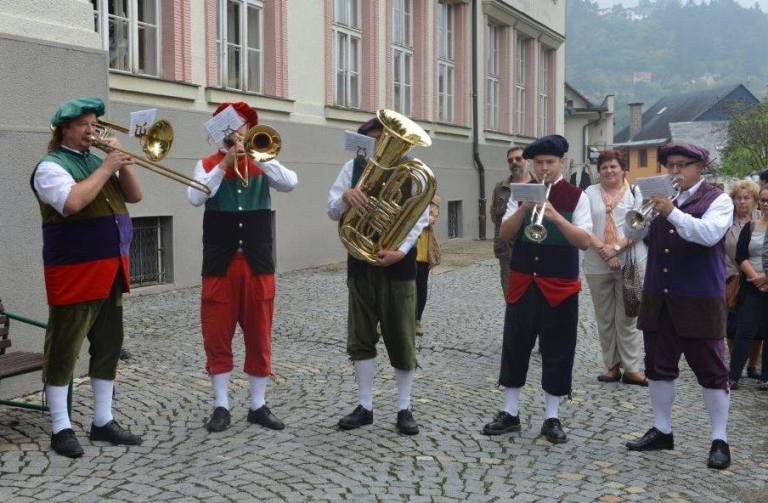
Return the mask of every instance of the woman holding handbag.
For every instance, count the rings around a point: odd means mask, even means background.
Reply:
[[[590,202],[593,230],[590,247],[584,254],[584,271],[593,302],[598,331],[606,372],[597,378],[602,382],[615,382],[620,380],[627,384],[647,386],[647,380],[641,371],[642,359],[641,350],[643,342],[642,335],[636,329],[636,316],[628,316],[625,307],[625,283],[622,268],[635,268],[637,281],[644,277],[644,273],[647,250],[643,241],[632,242],[624,236],[624,224],[626,212],[631,209],[641,209],[642,197],[637,187],[629,185],[625,177],[625,164],[620,151],[605,151],[598,158],[599,184],[590,186],[585,192]]]
[[[751,180],[740,180],[733,184],[729,193],[735,208],[734,213],[733,224],[725,236],[726,270],[726,303],[728,310],[726,331],[729,354],[733,354],[734,344],[737,328],[737,317],[736,313],[742,273],[735,259],[738,238],[743,228],[752,221],[760,218],[760,212],[757,208],[759,204],[759,186]],[[751,378],[758,378],[757,364],[760,358],[762,343],[762,334],[758,332],[751,344],[749,359],[747,365],[747,376]]]
[[[761,211],[761,218],[752,221],[742,229],[737,245],[735,259],[744,275],[742,279],[737,312],[737,330],[730,362],[730,389],[737,389],[742,372],[749,356],[751,345],[758,331],[764,335],[768,325],[768,284],[763,267],[762,255],[764,238],[768,224],[768,188],[762,188],[759,193],[759,199]]]

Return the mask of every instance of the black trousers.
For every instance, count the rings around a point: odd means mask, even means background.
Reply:
[[[429,262],[417,262],[417,274],[416,279],[417,301],[417,314],[416,319],[420,321],[427,301],[429,268]]]
[[[730,362],[730,380],[738,381],[749,358],[752,341],[758,339],[766,340],[763,336],[768,325],[768,295],[757,290],[750,282],[742,286],[744,290],[743,299],[737,311],[736,335]],[[762,361],[762,379],[768,378],[768,352],[764,347]]]
[[[506,387],[522,387],[526,382],[530,356],[538,334],[542,361],[542,389],[553,396],[562,396],[571,394],[572,375],[577,337],[576,333],[578,318],[578,293],[571,296],[555,307],[550,307],[538,286],[533,282],[520,300],[513,304],[507,304],[505,318],[504,333],[499,385]]]

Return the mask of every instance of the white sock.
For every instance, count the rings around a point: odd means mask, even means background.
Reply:
[[[724,389],[705,389],[703,391],[703,395],[708,411],[712,425],[712,441],[719,439],[727,442],[726,429],[728,419],[729,411],[730,394]]]
[[[93,424],[98,427],[104,426],[113,419],[112,410],[112,400],[115,381],[95,378],[91,378],[91,382],[93,393],[94,405]]]
[[[367,411],[372,411],[372,399],[373,384],[376,367],[376,362],[375,358],[364,360],[359,360],[354,362],[355,374],[359,390],[359,402]]]
[[[267,382],[267,377],[260,377],[249,375],[251,394],[251,410],[256,410],[265,405],[265,393]]]
[[[545,419],[555,418],[559,418],[559,410],[560,398],[559,396],[555,396],[545,392],[545,402],[546,408],[545,415]]]
[[[671,417],[672,406],[674,402],[676,394],[676,380],[669,381],[653,380],[649,380],[649,387],[654,415],[654,426],[663,433],[668,434],[672,432]]]
[[[67,409],[67,400],[69,385],[57,386],[46,384],[45,391],[52,421],[52,433],[57,434],[62,430],[67,429],[72,427],[70,421]]]
[[[520,392],[521,388],[517,387],[513,388],[508,386],[505,390],[505,411],[512,416],[518,416],[519,412],[519,400]]]
[[[411,388],[412,390],[414,371],[412,370],[404,370],[394,369],[398,394],[397,405],[397,410],[399,411],[404,410],[409,408],[411,403]]]
[[[211,375],[210,378],[214,395],[215,407],[223,407],[229,411],[228,392],[228,388],[231,372]]]

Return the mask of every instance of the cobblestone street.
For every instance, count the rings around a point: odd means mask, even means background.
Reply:
[[[93,444],[86,438],[91,419],[91,391],[88,379],[76,379],[73,426],[86,451],[84,457],[74,461],[51,453],[48,415],[0,407],[0,502],[67,501],[203,501],[207,502],[290,501],[573,501],[724,501],[768,501],[768,393],[758,392],[752,379],[733,393],[728,435],[734,464],[722,473],[705,468],[710,441],[709,421],[698,384],[687,367],[683,370],[673,414],[676,450],[653,453],[629,453],[622,444],[643,434],[654,422],[647,388],[597,382],[596,377],[603,371],[589,292],[585,288],[580,298],[580,321],[573,399],[562,404],[561,415],[569,441],[556,446],[538,438],[544,407],[539,383],[541,364],[535,352],[521,400],[522,432],[490,438],[480,430],[503,405],[503,393],[496,388],[504,307],[490,242],[450,242],[444,249],[444,264],[430,278],[430,296],[424,317],[426,335],[418,339],[420,364],[413,388],[413,410],[422,432],[413,438],[396,433],[395,380],[381,344],[374,393],[375,424],[349,432],[336,430],[336,422],[356,405],[357,392],[352,367],[345,353],[347,295],[344,270],[339,265],[280,274],[273,337],[273,364],[276,375],[267,388],[268,405],[288,425],[280,432],[247,423],[248,381],[242,370],[242,337],[235,335],[237,354],[230,397],[233,425],[224,433],[208,434],[202,425],[213,408],[198,319],[199,288],[136,297],[126,300],[127,347],[134,357],[121,365],[116,385],[115,419],[145,439],[141,447],[127,448]]]

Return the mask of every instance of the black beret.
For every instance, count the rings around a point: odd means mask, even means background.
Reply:
[[[527,146],[523,152],[523,157],[526,159],[532,159],[538,155],[551,155],[563,158],[569,147],[567,140],[563,137],[559,135],[550,135],[539,138]]]
[[[361,125],[357,132],[362,135],[367,135],[370,131],[379,130],[383,130],[384,128],[381,122],[378,117],[374,117]]]

